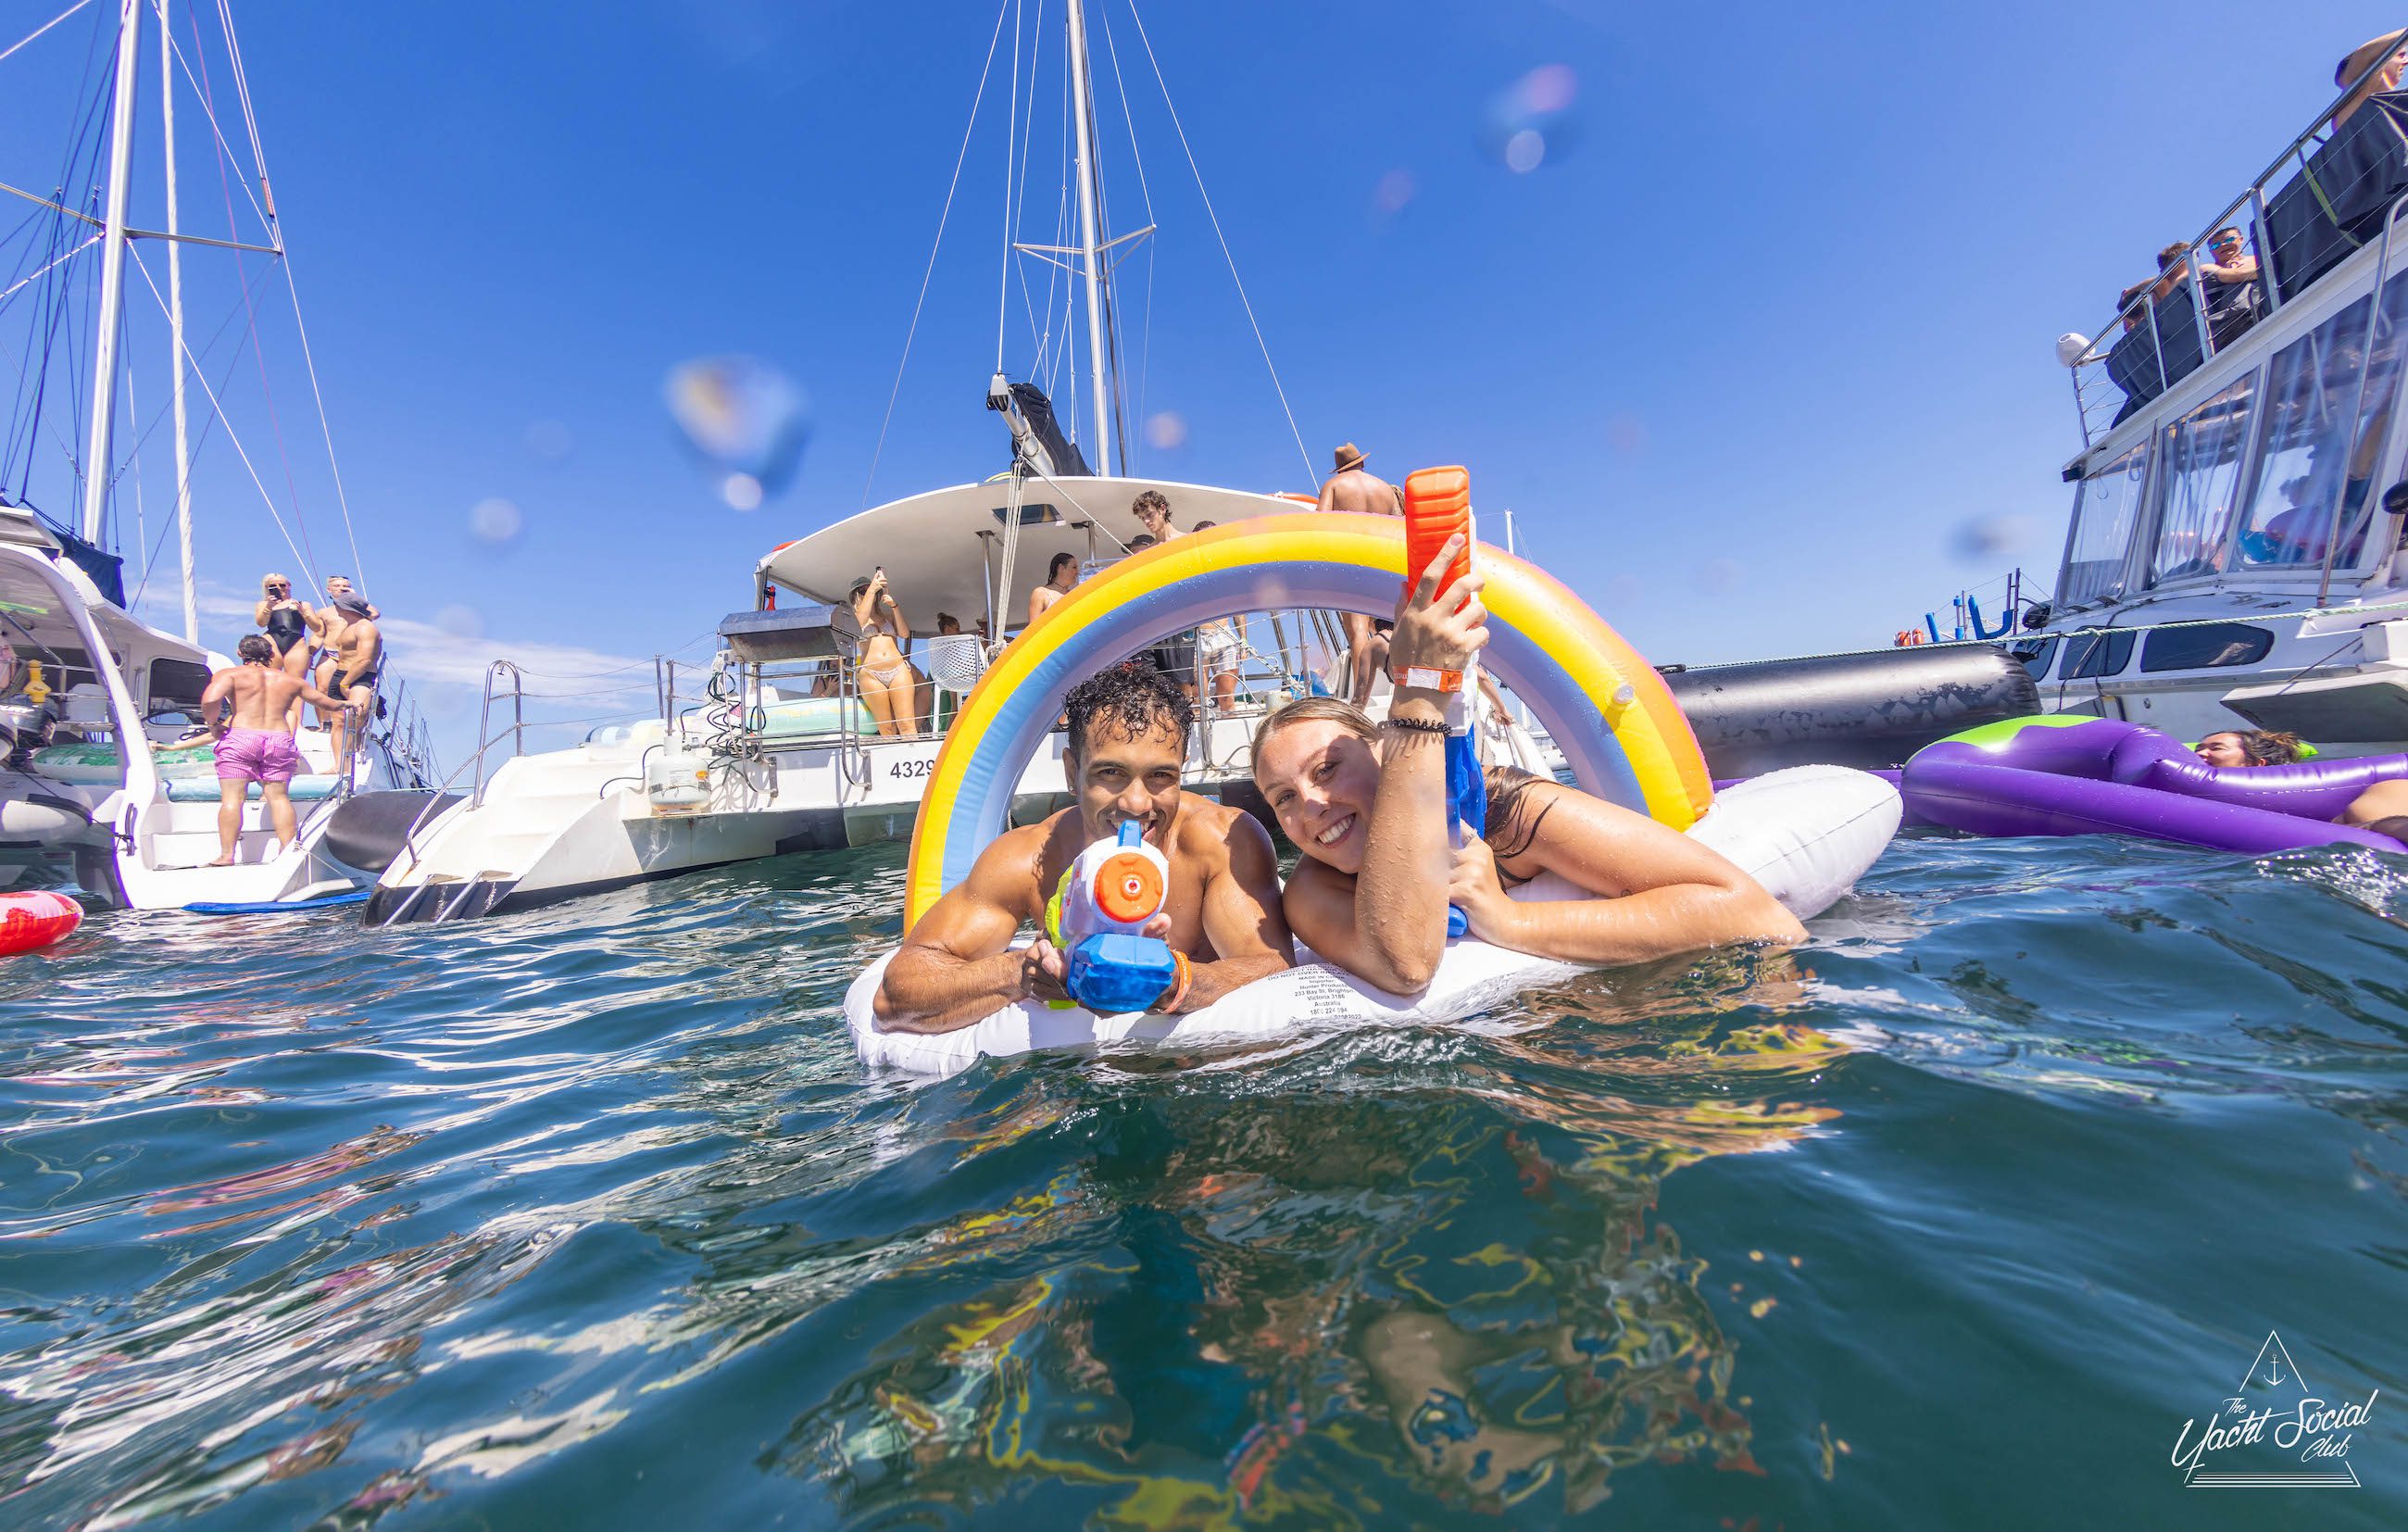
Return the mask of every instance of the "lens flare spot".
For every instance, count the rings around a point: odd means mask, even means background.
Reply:
[[[574,448],[574,437],[567,425],[558,420],[543,420],[530,423],[523,435],[523,444],[529,454],[539,462],[556,464],[565,460]]]
[[[1481,136],[1484,150],[1514,174],[1529,174],[1552,159],[1560,159],[1577,139],[1577,123],[1572,112],[1579,93],[1576,74],[1569,65],[1557,64],[1540,66],[1518,79],[1494,97],[1487,107]]]
[[[518,507],[507,498],[490,497],[477,503],[469,512],[469,524],[472,535],[485,543],[502,545],[514,541],[523,530],[523,515]]]
[[[1958,524],[1950,535],[1950,550],[1958,560],[1972,563],[1993,561],[2014,554],[2026,548],[2031,529],[2030,519],[2018,515],[2003,514],[1970,519]]]
[[[783,489],[796,469],[810,433],[809,400],[800,386],[781,370],[755,357],[735,355],[695,359],[672,367],[664,382],[664,400],[688,445],[712,472],[731,506],[749,494],[754,505]],[[734,484],[738,478],[752,481],[749,491]]]
[[[1148,445],[1155,450],[1167,451],[1175,451],[1184,446],[1189,435],[1187,423],[1181,415],[1170,411],[1160,411],[1150,416],[1144,423],[1144,437]]]

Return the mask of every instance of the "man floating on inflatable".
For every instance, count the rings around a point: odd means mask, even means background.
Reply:
[[[1066,774],[1078,802],[1039,823],[1008,831],[982,851],[968,879],[940,897],[916,923],[887,968],[874,1003],[881,1029],[896,1032],[948,1033],[1023,1001],[1068,1002],[1068,957],[1051,938],[1014,950],[1010,945],[1023,923],[1046,924],[1048,902],[1074,864],[1096,841],[1117,841],[1123,825],[1137,825],[1143,844],[1161,854],[1168,872],[1160,910],[1144,923],[1140,935],[1164,940],[1176,957],[1167,985],[1141,1009],[1170,1015],[1204,1007],[1242,985],[1291,966],[1294,950],[1282,914],[1275,853],[1267,832],[1248,815],[1181,789],[1193,709],[1174,681],[1151,666],[1118,666],[1093,675],[1068,693]]]

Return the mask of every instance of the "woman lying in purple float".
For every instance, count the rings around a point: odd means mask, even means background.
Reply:
[[[2396,853],[2408,852],[2408,754],[2267,765],[2240,762],[2286,761],[2297,741],[2238,731],[2208,737],[2196,752],[2159,731],[2118,721],[2051,715],[2001,721],[1933,743],[1908,760],[1900,785],[1910,811],[1933,823],[1989,837],[2120,833],[2251,853],[2348,843]]]

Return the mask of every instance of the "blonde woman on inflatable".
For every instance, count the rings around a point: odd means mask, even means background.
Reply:
[[[1455,852],[1446,823],[1444,693],[1398,685],[1383,726],[1349,703],[1328,696],[1297,700],[1267,717],[1254,738],[1254,780],[1283,831],[1305,853],[1283,894],[1287,924],[1321,958],[1391,994],[1412,995],[1429,985],[1445,948],[1448,904],[1463,909],[1474,938],[1515,952],[1592,966],[1628,965],[1731,942],[1799,942],[1803,926],[1755,881],[1708,846],[1633,811],[1528,774],[1491,767],[1487,839],[1472,835]],[[1433,595],[1463,542],[1452,538],[1400,605],[1391,643],[1391,668],[1463,672],[1487,638],[1477,572],[1456,579],[1442,595]],[[1552,872],[1585,896],[1516,902],[1504,888]]]

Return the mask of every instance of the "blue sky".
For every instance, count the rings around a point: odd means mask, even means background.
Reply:
[[[2326,100],[2334,59],[2396,19],[2344,5],[1617,7],[1579,0],[1466,5],[1225,2],[1141,11],[1316,471],[1350,437],[1383,470],[1465,462],[1484,510],[1512,507],[1530,549],[1656,661],[1707,662],[1872,644],[2013,561],[2052,579],[2069,499],[2057,469],[2079,444],[2057,334],[2095,328],[2161,243],[2194,234]],[[443,682],[448,740],[466,735],[480,656],[515,652],[552,678],[556,708],[564,717],[643,702],[650,669],[595,676],[691,641],[749,598],[749,568],[767,548],[856,510],[996,10],[985,3],[906,5],[321,6],[282,1],[236,7],[253,103],[302,295],[370,593],[394,617],[402,665]],[[1140,471],[1262,489],[1311,489],[1122,0],[1095,0],[1099,71],[1108,16],[1147,180],[1140,193],[1110,78],[1101,99],[1115,230],[1156,221],[1154,246],[1123,267],[1124,322],[1145,340],[1144,413],[1180,417],[1184,444],[1140,452]],[[987,475],[1004,463],[1004,437],[980,403],[995,357],[1009,80],[998,58],[877,472],[879,499]],[[664,372],[683,358],[734,351],[771,360],[810,391],[813,430],[796,481],[756,511],[731,510],[680,443],[661,403]],[[287,319],[263,327],[277,418],[230,384],[227,410],[279,504],[300,503],[322,572],[349,563]],[[228,647],[261,567],[292,564],[244,469],[215,443],[201,471],[208,638]],[[30,155],[0,179],[50,185],[92,11],[0,65],[0,134]],[[1498,93],[1545,65],[1575,82],[1567,127],[1527,174],[1501,164],[1482,131]],[[1059,174],[1059,2],[1047,5],[1025,238],[1047,239]],[[228,220],[196,109],[183,107],[187,224],[222,234]],[[156,537],[170,469],[156,433],[144,450],[145,526]],[[500,544],[474,535],[471,510],[497,498],[518,508],[522,531]],[[1967,562],[1961,529],[1987,523],[2011,539],[2005,554]],[[1034,349],[1014,292],[1005,365],[1025,376]],[[146,420],[165,402],[158,371],[138,399]],[[241,143],[220,71],[220,118]]]

